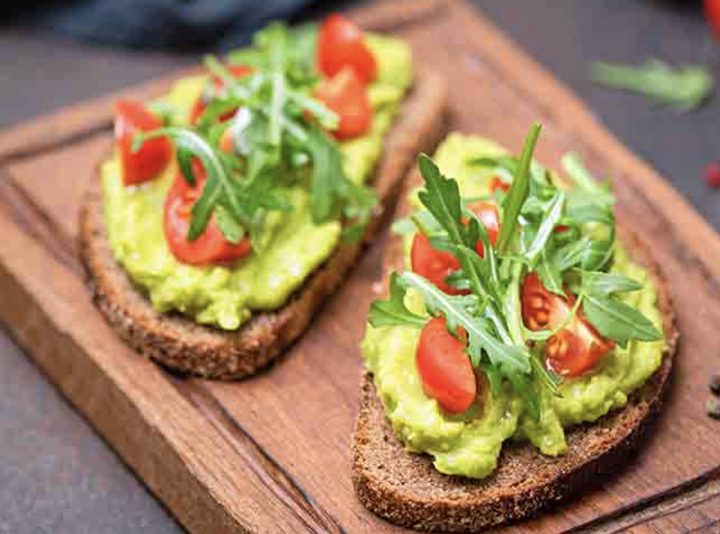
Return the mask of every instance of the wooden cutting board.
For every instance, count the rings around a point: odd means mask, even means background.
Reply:
[[[77,214],[80,198],[111,143],[112,102],[119,96],[148,97],[162,91],[170,81],[161,80],[65,110],[0,135],[0,317],[29,354],[187,529],[194,533],[388,533],[401,531],[366,511],[354,498],[350,475],[350,442],[354,421],[361,364],[358,350],[373,284],[379,278],[382,241],[370,250],[340,292],[329,301],[306,336],[274,367],[254,379],[236,383],[219,383],[174,376],[136,355],[119,341],[90,303],[76,255]],[[717,343],[720,320],[720,238],[660,176],[620,144],[567,89],[521,51],[469,4],[458,0],[417,0],[384,3],[353,14],[365,27],[396,34],[412,43],[417,62],[445,73],[450,86],[452,109],[451,129],[491,136],[517,151],[533,120],[545,124],[538,151],[540,160],[552,167],[567,149],[580,152],[597,175],[614,177],[621,215],[647,237],[672,285],[682,337],[673,383],[661,418],[626,471],[599,480],[598,488],[534,520],[511,527],[514,531],[539,533],[576,532],[610,533],[632,526],[634,532],[717,532],[720,528],[720,425],[704,415],[708,375],[717,368]]]

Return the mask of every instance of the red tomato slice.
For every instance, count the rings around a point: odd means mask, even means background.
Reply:
[[[460,269],[460,262],[449,252],[439,251],[432,247],[428,238],[423,233],[417,233],[414,238],[411,250],[411,265],[412,271],[426,278],[444,292],[451,295],[468,294],[469,291],[457,289],[446,283],[445,278],[453,272]],[[491,244],[496,244],[500,228],[498,207],[492,202],[477,202],[467,206],[475,213],[486,228]],[[484,258],[484,249],[482,242],[478,239],[476,250],[480,256]]]
[[[500,231],[499,214],[498,208],[496,204],[492,202],[474,202],[467,207],[476,214],[485,227],[491,244],[495,245]],[[484,248],[480,239],[475,246],[478,253],[481,257],[484,257]]]
[[[510,188],[510,184],[503,182],[499,176],[495,175],[491,177],[490,187],[492,194],[499,189],[503,193],[507,192]]]
[[[411,250],[411,265],[412,271],[426,278],[444,292],[451,295],[466,294],[470,292],[457,289],[449,285],[445,280],[446,277],[460,268],[460,263],[450,252],[439,251],[432,247],[428,238],[423,234],[419,232],[414,237]]]
[[[366,88],[354,70],[345,67],[333,77],[323,80],[315,90],[314,96],[339,116],[339,126],[332,133],[339,141],[363,135],[369,130],[372,120],[372,110]]]
[[[190,119],[190,124],[195,124],[206,109],[206,103],[203,96],[202,94],[196,102],[191,112]],[[247,75],[252,73],[252,69],[244,65],[233,65],[227,67],[228,71],[236,78],[239,79]],[[217,92],[221,91],[225,87],[225,83],[223,79],[217,76],[214,76],[214,85]],[[223,122],[231,119],[237,110],[233,110],[221,116],[219,121]]]
[[[189,241],[187,237],[191,216],[192,207],[201,193],[207,178],[204,170],[199,161],[195,160],[193,166],[196,179],[196,187],[191,187],[179,172],[167,196],[164,209],[164,231],[167,242],[172,253],[180,262],[193,265],[200,265],[221,263],[230,261],[244,257],[251,252],[251,244],[248,237],[237,244],[228,243],[217,225],[214,216],[210,219],[207,227],[201,236],[195,241]]]
[[[157,177],[166,167],[172,156],[172,146],[169,140],[165,138],[152,139],[144,143],[138,152],[131,151],[136,132],[149,132],[161,128],[163,125],[161,120],[150,112],[139,102],[123,99],[116,102],[115,133],[116,142],[119,151],[122,170],[123,181],[126,186],[147,182]]]
[[[351,67],[366,84],[377,78],[377,65],[372,53],[365,43],[362,31],[356,24],[339,14],[334,14],[327,17],[323,23],[318,37],[317,54],[317,62],[319,70],[331,78],[347,66]]]
[[[558,374],[571,377],[578,376],[588,371],[606,354],[614,347],[614,342],[601,336],[597,331],[584,317],[581,309],[566,327],[548,340],[545,347],[545,354],[548,366]],[[566,298],[553,294],[545,288],[536,272],[532,272],[525,277],[521,292],[523,322],[530,330],[555,329],[571,311],[576,298],[568,292]]]
[[[720,0],[705,0],[704,4],[705,8],[706,17],[717,38],[720,39]]]
[[[429,397],[434,398],[445,411],[452,413],[462,413],[470,407],[477,397],[477,379],[468,356],[465,352],[465,345],[449,333],[446,328],[446,320],[442,318],[432,318],[424,327],[421,334],[416,352],[416,366],[423,383],[423,389]]]

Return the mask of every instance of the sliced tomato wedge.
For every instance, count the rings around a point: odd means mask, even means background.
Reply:
[[[339,126],[332,133],[339,141],[363,135],[369,130],[372,120],[372,110],[368,94],[365,86],[354,70],[346,67],[341,70],[335,75],[322,81],[315,90],[314,96],[339,116]]]
[[[202,265],[224,263],[244,257],[251,252],[250,238],[245,238],[237,244],[232,244],[226,240],[212,216],[203,234],[195,241],[187,240],[192,208],[202,192],[204,186],[207,179],[204,169],[198,160],[193,160],[193,167],[196,180],[196,186],[190,186],[179,171],[168,194],[164,209],[164,229],[166,240],[173,255],[182,263],[193,265]]]
[[[346,66],[351,67],[366,84],[372,81],[377,77],[377,63],[371,51],[365,42],[362,30],[354,23],[342,15],[332,14],[325,19],[319,32],[317,48],[317,61],[318,69],[324,74],[332,78]]]
[[[423,327],[416,352],[416,367],[421,378],[424,390],[428,396],[436,400],[443,409],[450,413],[462,413],[470,407],[477,397],[477,379],[468,356],[465,352],[465,344],[449,333],[446,328],[446,320],[442,318],[433,318]]]
[[[163,127],[162,121],[148,110],[140,103],[132,100],[124,99],[116,102],[115,133],[116,142],[119,153],[122,171],[123,182],[126,186],[138,184],[149,181],[155,178],[166,168],[172,157],[172,146],[169,140],[165,138],[159,138],[146,141],[136,153],[131,150],[137,132],[149,132]]]
[[[504,193],[510,189],[510,184],[506,183],[498,176],[494,175],[491,179],[490,184],[490,188],[492,193],[498,190]]]
[[[190,120],[191,124],[196,124],[208,105],[205,100],[205,95],[201,95],[196,102],[190,114]],[[244,65],[232,65],[227,67],[228,71],[236,78],[239,79],[252,73],[252,69]],[[213,81],[215,89],[218,92],[222,90],[225,86],[225,81],[221,78],[217,76],[213,76]],[[233,110],[226,113],[220,117],[220,121],[223,122],[231,119],[237,110]]]
[[[605,338],[585,319],[581,309],[576,314],[567,326],[548,340],[545,346],[545,354],[548,366],[559,375],[573,377],[579,376],[590,370],[615,346],[613,341]],[[571,311],[575,302],[575,296],[568,291],[565,297],[551,293],[545,288],[536,272],[531,272],[524,279],[521,293],[522,313],[524,325],[531,330],[554,329],[561,324]]]

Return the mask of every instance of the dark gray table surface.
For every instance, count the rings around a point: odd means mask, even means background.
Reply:
[[[706,188],[701,175],[706,164],[720,157],[720,100],[715,99],[698,111],[683,115],[651,104],[640,97],[599,88],[586,80],[587,66],[589,60],[640,62],[653,55],[674,62],[701,63],[711,67],[716,78],[720,80],[720,47],[710,37],[697,2],[648,0],[536,0],[532,2],[500,0],[476,0],[480,8],[586,101],[619,138],[662,173],[716,227],[720,226],[720,193]],[[0,533],[99,534],[103,533],[180,532],[181,528],[107,445],[59,394],[24,354],[0,331]],[[157,76],[194,61],[194,57],[163,54],[136,54],[76,44],[20,26],[0,26],[0,129],[58,108]]]

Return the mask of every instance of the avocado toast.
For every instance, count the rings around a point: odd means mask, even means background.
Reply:
[[[94,300],[113,328],[138,352],[176,370],[221,379],[243,378],[266,366],[303,332],[324,300],[346,277],[362,248],[378,229],[384,209],[391,207],[401,182],[418,150],[432,148],[442,130],[446,87],[441,79],[429,72],[413,72],[408,45],[396,39],[363,33],[343,17],[330,16],[320,28],[287,29],[277,23],[256,35],[253,47],[232,53],[226,66],[211,58],[206,64],[212,74],[180,80],[166,97],[148,105],[156,115],[166,114],[165,125],[145,129],[128,145],[116,121],[116,154],[100,166],[100,179],[92,182],[80,214],[80,248]],[[156,154],[164,150],[157,141],[173,140],[174,158],[159,171],[147,172],[153,163],[132,161],[152,148]],[[341,37],[355,40],[340,47],[331,41],[336,28]],[[215,194],[206,183],[238,194]],[[328,57],[328,51],[344,50],[346,57]]]
[[[628,461],[628,456],[658,410],[669,378],[677,337],[668,289],[648,248],[624,225],[613,223],[612,253],[592,265],[579,263],[562,274],[562,283],[551,293],[544,288],[548,272],[542,274],[543,292],[525,292],[539,281],[530,274],[545,267],[519,259],[533,247],[517,248],[519,239],[502,252],[495,250],[498,265],[511,256],[524,263],[516,283],[515,312],[502,311],[505,317],[516,314],[527,357],[536,359],[527,375],[540,412],[533,415],[526,383],[510,384],[506,370],[501,370],[501,387],[492,391],[487,374],[504,363],[488,356],[487,343],[473,366],[477,378],[477,398],[469,405],[457,404],[462,395],[448,397],[437,381],[444,368],[436,365],[429,380],[421,352],[429,321],[414,283],[418,269],[414,232],[439,232],[421,208],[442,189],[428,185],[426,174],[433,169],[426,160],[422,176],[417,172],[407,181],[395,229],[403,236],[393,237],[385,255],[384,273],[416,271],[408,278],[405,273],[392,277],[390,297],[374,304],[362,352],[366,362],[353,449],[353,480],[359,500],[369,509],[395,523],[412,528],[435,531],[473,531],[524,518],[591,485],[598,474],[610,472]],[[545,190],[547,203],[534,213],[531,204],[518,213],[530,241],[536,240],[533,224],[554,216],[544,249],[550,257],[574,239],[566,231],[577,231],[589,241],[609,241],[598,228],[600,220],[610,221],[593,206],[582,219],[580,206],[602,198],[613,204],[609,191],[585,180],[589,175],[573,155],[563,160],[566,177],[550,173],[535,163],[526,167],[528,180],[561,185],[558,189],[531,186],[526,198],[537,205],[538,191]],[[435,156],[440,172],[459,179],[463,198],[474,197],[503,208],[503,223],[508,209],[507,196],[523,164],[496,144],[477,137],[451,134]],[[585,290],[573,274],[589,270],[615,288],[604,296],[621,301],[647,317],[627,330],[603,323],[590,305],[588,311],[576,297]],[[561,297],[573,318],[556,325],[536,325],[524,303],[542,295],[554,302]],[[590,360],[562,358],[550,349],[566,329],[576,334],[579,327],[597,336],[584,355],[595,354]],[[491,218],[475,213],[488,230],[485,245],[497,243]],[[567,179],[590,189],[568,201]],[[451,292],[456,304],[477,294],[466,290]],[[564,191],[565,207],[553,210],[550,199]],[[432,316],[443,318],[442,306],[431,302]],[[426,196],[421,202],[416,194],[426,177]],[[589,231],[577,221],[593,219],[594,227]],[[459,332],[454,342],[463,347],[468,341]],[[582,298],[595,303],[598,289]],[[590,316],[601,328],[587,330]],[[437,235],[431,241],[450,249]],[[457,284],[461,277],[449,277],[444,282]],[[550,374],[551,385],[537,377]],[[414,314],[425,318],[414,327]],[[491,261],[478,253],[484,265]],[[486,331],[499,335],[494,327]]]

